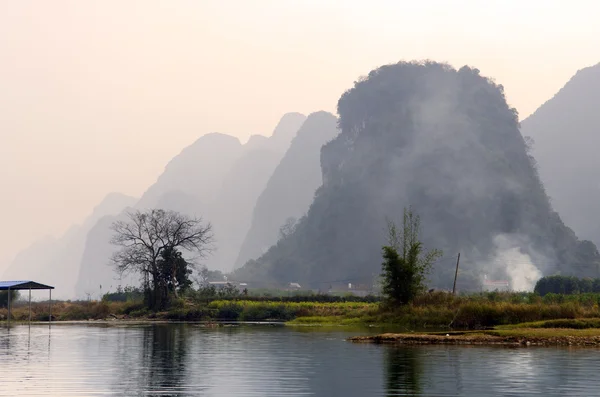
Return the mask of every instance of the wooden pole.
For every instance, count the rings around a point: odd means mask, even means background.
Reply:
[[[456,266],[455,276],[454,281],[452,294],[455,295],[456,287],[457,276],[458,272],[460,257],[460,253],[458,253],[457,261]]]
[[[11,291],[9,286],[7,293],[8,291],[7,300],[8,298],[7,304],[8,302],[8,316],[7,320],[9,325],[10,325],[11,309]]]
[[[31,323],[31,288],[29,288],[29,323]]]
[[[52,306],[51,289],[49,289],[49,324],[51,323],[52,311]]]

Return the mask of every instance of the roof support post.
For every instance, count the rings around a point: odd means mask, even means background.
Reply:
[[[31,288],[29,288],[29,325],[31,322]]]
[[[52,306],[51,289],[49,289],[49,324],[51,323],[52,313]]]
[[[7,321],[10,326],[11,308],[11,293],[10,286],[7,291],[8,312]]]

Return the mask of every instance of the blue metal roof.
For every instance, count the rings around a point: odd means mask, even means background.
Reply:
[[[18,290],[39,289],[54,289],[54,287],[38,283],[33,281],[27,280],[22,280],[18,281],[0,281],[0,290]]]

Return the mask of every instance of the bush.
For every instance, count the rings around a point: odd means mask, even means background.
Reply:
[[[0,291],[0,307],[7,308],[8,306],[8,292],[10,291]],[[16,302],[19,297],[19,292],[15,290],[11,290],[10,292],[11,300],[11,304],[15,304],[13,303]]]
[[[183,308],[176,308],[178,309],[168,311],[165,317],[170,320],[183,321],[196,321],[210,319],[210,311],[200,308],[191,308],[187,309]]]
[[[87,303],[69,304],[58,316],[58,320],[77,320],[100,319],[104,319],[108,317],[111,312],[110,307],[106,302],[85,302]]]
[[[209,309],[210,308],[216,309],[215,318],[221,320],[238,320],[243,310],[243,306],[236,302],[230,301],[226,301],[224,302],[214,302],[209,305]],[[214,303],[218,303],[215,306]]]
[[[139,302],[131,302],[127,303],[121,308],[120,313],[121,314],[129,315],[133,317],[137,316],[133,313],[144,313],[143,315],[147,314],[148,311],[145,304],[141,301],[137,301]]]
[[[115,293],[107,293],[103,295],[102,300],[108,302],[122,302],[143,301],[144,297],[144,293],[141,288],[128,286],[123,289],[120,285]]]
[[[133,318],[142,318],[148,316],[149,316],[150,312],[149,311],[146,307],[143,307],[141,308],[129,311],[130,312],[126,313],[127,315]]]
[[[247,321],[259,321],[270,320],[287,321],[296,317],[296,310],[288,305],[282,304],[275,304],[267,305],[259,303],[253,303],[245,306],[240,316],[240,320]]]

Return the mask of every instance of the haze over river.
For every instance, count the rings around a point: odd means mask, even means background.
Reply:
[[[573,348],[517,348],[469,346],[409,346],[399,347],[365,344],[352,344],[344,339],[365,332],[256,325],[213,328],[205,328],[195,324],[176,324],[160,325],[55,324],[35,325],[0,326],[0,396],[259,396],[518,396],[596,396],[600,389],[600,350]]]

